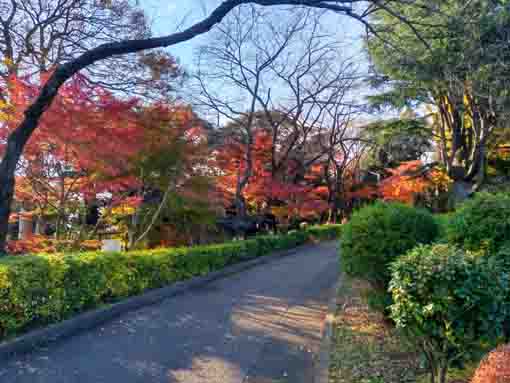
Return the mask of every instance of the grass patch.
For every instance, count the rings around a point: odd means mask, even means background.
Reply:
[[[342,287],[338,293],[337,304],[337,311],[334,323],[330,365],[330,383],[402,383],[407,382],[428,383],[429,379],[426,368],[420,352],[401,334],[393,327],[391,323],[374,304],[374,292],[369,283],[361,280],[348,277],[344,275]],[[478,363],[472,363],[461,369],[451,369],[448,382],[453,383],[468,383]]]

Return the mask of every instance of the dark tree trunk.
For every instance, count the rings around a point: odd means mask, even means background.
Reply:
[[[8,232],[9,220],[15,185],[15,175],[16,167],[21,155],[26,142],[29,136],[19,129],[9,136],[5,154],[0,166],[0,254],[4,254]],[[37,125],[37,123],[33,121],[31,125],[29,119],[28,127]]]
[[[4,253],[3,252],[5,248],[8,231],[8,227],[9,219],[11,211],[11,206],[14,188],[14,176],[13,178],[14,171],[6,170],[1,169],[0,178],[0,244],[0,253]]]
[[[235,202],[234,202],[236,210],[236,215],[239,217],[245,217],[247,216],[247,212],[245,200],[241,193],[240,195],[236,195]]]
[[[32,105],[27,108],[24,119],[14,132],[9,136],[5,154],[0,165],[0,254],[4,253],[8,229],[8,221],[10,216],[15,184],[15,173],[17,164],[28,140],[36,128],[42,115],[50,106],[57,95],[60,87],[75,74],[81,70],[97,62],[116,55],[138,52],[144,50],[174,45],[191,39],[198,35],[208,32],[214,25],[218,23],[234,8],[244,3],[254,2],[245,0],[227,0],[214,10],[209,17],[181,32],[162,37],[103,44],[87,52],[73,60],[63,65],[57,67],[53,74],[42,88],[40,93]]]
[[[74,59],[62,65],[58,66],[42,88],[37,98],[26,110],[24,119],[15,130],[9,136],[4,157],[0,165],[0,254],[4,253],[9,219],[15,184],[15,170],[24,148],[28,140],[36,128],[42,115],[50,106],[64,82],[83,69],[95,63],[110,57],[120,55],[158,48],[169,47],[190,40],[199,35],[206,33],[217,24],[221,22],[230,11],[243,4],[257,4],[261,6],[287,5],[292,6],[305,6],[315,8],[328,9],[348,16],[362,23],[368,27],[369,25],[364,16],[353,11],[351,2],[306,0],[224,0],[210,15],[201,21],[182,31],[165,36],[145,39],[123,41],[103,44],[86,52]],[[410,27],[424,45],[428,45],[404,16],[399,19]],[[379,2],[374,0],[371,7]]]

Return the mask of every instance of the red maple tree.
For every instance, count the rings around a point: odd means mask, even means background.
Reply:
[[[110,92],[100,87],[91,85],[84,76],[76,76],[61,89],[59,95],[41,121],[40,129],[31,137],[17,170],[16,197],[17,211],[20,206],[34,216],[52,216],[57,223],[57,233],[62,220],[70,215],[83,214],[83,208],[91,201],[95,201],[98,195],[106,195],[110,206],[139,206],[143,198],[139,192],[144,190],[144,182],[148,182],[146,174],[141,170],[148,155],[158,153],[161,158],[168,158],[177,152],[181,178],[178,182],[179,191],[189,199],[197,192],[190,186],[193,173],[207,157],[203,148],[204,136],[201,122],[188,106],[158,103],[149,106],[136,99],[120,99]],[[41,87],[23,78],[11,78],[7,85],[8,101],[1,105],[0,128],[0,154],[5,145],[6,138],[23,117],[23,112]],[[39,244],[47,244],[46,240],[35,238],[29,246],[40,248]],[[152,183],[151,188],[165,187]],[[13,214],[11,221],[18,218],[17,214]],[[149,161],[154,162],[154,156]]]
[[[289,222],[295,219],[317,217],[327,208],[327,202],[324,198],[322,185],[316,183],[320,169],[320,165],[309,167],[303,170],[299,162],[291,157],[279,166],[278,172],[272,172],[272,163],[273,147],[272,136],[266,131],[261,129],[255,132],[252,149],[253,164],[252,175],[243,193],[244,197],[252,211],[257,213],[266,212],[268,208],[281,222]],[[246,146],[235,141],[228,140],[216,151],[215,164],[218,170],[218,185],[223,194],[223,198],[226,206],[232,203],[238,176],[245,171],[246,165],[245,154]],[[274,155],[279,156],[278,151]]]
[[[449,178],[441,170],[426,166],[419,160],[402,162],[398,167],[386,170],[390,175],[379,183],[377,187],[378,193],[382,199],[389,201],[398,201],[404,203],[411,204],[415,203],[417,198],[427,192],[434,190],[442,191],[447,189],[450,182]]]

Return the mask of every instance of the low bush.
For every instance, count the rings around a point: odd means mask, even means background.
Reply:
[[[497,260],[497,261],[501,262],[506,271],[510,273],[510,242],[507,242],[502,245],[498,251],[493,253],[489,253],[490,257]],[[507,304],[508,308],[507,312],[507,316],[504,327],[505,334],[505,338],[510,342],[510,291],[507,297]]]
[[[444,213],[442,214],[435,214],[434,217],[436,221],[438,228],[438,237],[436,242],[441,242],[446,243],[447,241],[447,232],[450,222],[452,218],[452,214],[450,213]]]
[[[390,273],[388,267],[398,256],[413,248],[417,245],[430,243],[435,240],[438,234],[438,226],[432,215],[427,211],[396,203],[376,203],[355,212],[349,222],[343,226],[341,240],[341,258],[344,269],[348,274],[367,279],[378,286],[386,288],[390,278]]]
[[[502,244],[499,249],[495,252],[488,254],[499,260],[505,265],[506,269],[510,272],[510,241]]]
[[[506,242],[510,241],[510,194],[500,193],[493,194],[487,193],[478,193],[474,198],[467,201],[462,204],[453,215],[447,226],[447,235],[448,241],[469,250],[486,250],[492,252],[498,251],[501,246]]]
[[[501,262],[493,258],[472,256],[457,248],[446,244],[419,246],[397,260],[392,266],[392,278],[390,284],[390,289],[394,303],[390,307],[391,317],[399,328],[405,331],[411,339],[417,342],[426,355],[433,377],[432,382],[444,383],[449,365],[471,356],[483,346],[493,344],[502,336],[507,307],[506,300],[510,291],[509,276]]]
[[[510,383],[510,345],[506,345],[502,345],[491,352],[482,360],[471,381],[471,383]]]
[[[314,228],[279,236],[262,236],[247,240],[214,245],[185,248],[173,248],[115,253],[90,252],[70,254],[45,254],[18,256],[8,256],[0,259],[0,339],[37,327],[63,320],[87,309],[94,308],[151,289],[162,287],[178,281],[205,274],[243,260],[263,255],[273,250],[289,249],[302,244],[318,233],[324,238],[329,238],[338,228]]]
[[[343,225],[337,224],[330,224],[328,225],[319,225],[307,227],[305,230],[309,235],[312,239],[323,240],[332,240],[340,237]]]

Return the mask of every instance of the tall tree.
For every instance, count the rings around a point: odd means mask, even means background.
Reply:
[[[363,163],[364,168],[372,170],[382,170],[386,168],[398,166],[402,162],[420,160],[424,154],[433,150],[433,142],[434,138],[432,130],[423,118],[410,117],[408,118],[392,119],[377,121],[361,127],[362,134],[364,138],[372,143],[370,151],[364,156]]]
[[[186,232],[196,228],[196,217],[206,220],[213,215],[209,202],[211,191],[211,182],[207,172],[208,152],[207,141],[203,127],[203,121],[199,119],[190,107],[180,106],[157,105],[143,110],[140,115],[145,133],[141,149],[131,161],[133,174],[140,183],[140,187],[136,189],[135,195],[140,201],[133,214],[129,217],[128,230],[129,239],[127,248],[132,248],[144,240],[165,220],[171,217],[174,226],[179,226],[179,230]]]
[[[201,48],[198,58],[199,68],[196,79],[199,87],[199,95],[195,102],[215,112],[218,119],[227,119],[231,121],[227,128],[230,141],[235,140],[245,147],[243,161],[239,163],[234,203],[239,216],[246,216],[246,205],[244,195],[244,190],[253,174],[253,149],[257,120],[255,112],[260,103],[260,99],[268,97],[271,91],[269,83],[272,64],[284,54],[305,24],[301,18],[289,12],[284,13],[292,16],[288,23],[281,24],[282,28],[277,28],[269,19],[269,12],[264,12],[252,6],[240,7],[232,12],[222,25],[212,34],[210,42]],[[271,36],[271,44],[262,44]]]
[[[135,1],[129,0],[98,1],[92,0],[65,0],[49,1],[27,0],[3,0],[0,4],[0,76],[4,81],[13,75],[18,77],[36,75],[49,71],[56,65],[64,63],[102,43],[107,43],[127,39],[143,39],[151,36],[150,21]],[[148,95],[168,94],[180,73],[175,59],[166,52],[161,50],[130,55],[126,57],[111,57],[100,64],[86,69],[85,74],[90,81],[102,86],[118,91]]]
[[[510,57],[507,41],[510,31],[507,26],[510,15],[505,1],[480,0],[467,2],[456,0],[448,0],[435,4],[440,11],[432,13],[428,9],[408,8],[406,14],[421,18],[421,22],[415,25],[420,35],[428,39],[428,47],[419,44],[415,35],[397,23],[398,17],[391,15],[374,14],[374,25],[384,38],[368,40],[368,46],[376,71],[383,75],[381,82],[394,88],[390,91],[372,99],[376,105],[390,104],[397,107],[424,105],[432,106],[431,111],[442,164],[454,180],[473,184],[476,189],[485,179],[487,154],[493,144],[497,131],[505,128],[510,99],[507,90],[509,78],[506,70]]]
[[[278,183],[287,185],[283,188],[289,189],[291,183],[299,183],[313,164],[326,155],[325,150],[320,144],[321,138],[328,136],[327,141],[336,136],[329,131],[347,117],[348,95],[355,85],[356,71],[354,64],[340,55],[341,49],[334,35],[322,26],[323,12],[308,10],[285,10],[266,12],[250,7],[234,11],[225,24],[212,37],[211,42],[202,49],[199,56],[199,71],[197,80],[201,91],[197,101],[230,122],[224,128],[223,135],[230,141],[235,140],[244,147],[245,159],[239,162],[236,193],[234,199],[240,215],[245,214],[244,201],[244,191],[249,185],[254,172],[253,148],[255,144],[254,132],[268,135],[268,172],[274,185]],[[329,109],[336,107],[337,111],[335,117],[328,115]],[[289,163],[293,163],[293,172],[289,173]],[[272,199],[268,194],[267,205],[271,205]]]
[[[312,7],[326,9],[349,17],[363,23],[369,31],[375,31],[366,17],[377,12],[389,12],[395,14],[393,7],[394,3],[385,3],[375,0],[360,3],[356,0],[225,0],[206,18],[186,29],[166,36],[131,40],[125,40],[114,43],[106,43],[93,48],[57,67],[40,92],[25,112],[25,117],[10,135],[7,141],[7,146],[0,167],[0,251],[4,250],[15,182],[15,173],[17,164],[30,137],[37,128],[42,116],[57,95],[60,88],[65,82],[77,73],[95,64],[115,56],[123,55],[172,46],[189,40],[208,31],[223,20],[228,13],[238,6],[251,3],[266,6],[284,5],[291,6]],[[416,20],[407,18],[403,14],[398,21],[406,24],[415,32],[413,25]],[[417,3],[421,5],[423,1],[415,0],[410,5]],[[402,3],[409,4],[409,0],[401,0]],[[359,10],[352,6],[360,4]]]
[[[91,86],[83,76],[79,75],[66,84],[52,105],[49,113],[44,116],[40,128],[31,138],[27,144],[23,157],[18,164],[17,172],[19,181],[16,190],[17,201],[23,204],[25,209],[36,210],[42,216],[55,216],[57,237],[61,235],[64,221],[71,213],[76,214],[84,201],[93,198],[98,193],[123,189],[135,186],[137,182],[130,174],[130,158],[140,151],[146,134],[141,123],[137,109],[141,103],[136,99],[119,99],[103,88],[96,86]],[[39,86],[27,80],[11,78],[9,85],[9,103],[4,109],[3,129],[0,129],[0,142],[4,141],[11,131],[23,117],[23,113],[33,94],[38,91]],[[4,150],[4,145],[0,143],[0,153]]]

